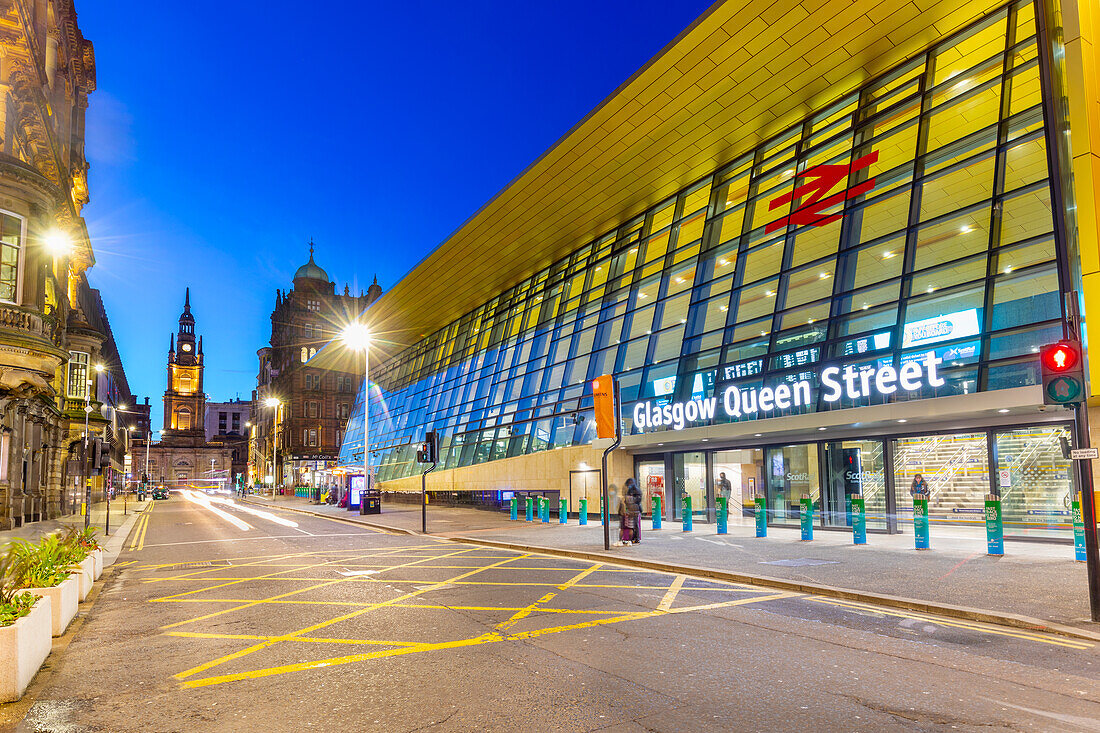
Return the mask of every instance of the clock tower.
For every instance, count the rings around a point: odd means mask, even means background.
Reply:
[[[196,342],[194,317],[191,313],[188,288],[185,295],[184,309],[179,319],[178,332],[170,338],[167,369],[167,388],[164,395],[164,419],[163,442],[179,445],[190,444],[201,445],[205,443],[205,394],[203,384],[203,354],[201,336]]]

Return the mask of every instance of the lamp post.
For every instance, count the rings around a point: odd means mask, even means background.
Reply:
[[[132,449],[132,437],[135,426],[131,425],[126,428],[127,442],[127,452],[130,456],[131,479],[135,471],[134,460]],[[123,491],[124,503],[124,516],[127,515],[128,489],[128,484],[124,481]]]
[[[89,416],[92,409],[90,404],[92,391],[90,387],[93,382],[89,378],[88,383],[89,387],[86,395],[85,416],[84,443],[84,487],[85,491],[84,514],[84,525],[86,530],[90,525],[91,497],[91,485],[89,473],[88,458],[89,426]],[[102,373],[104,370],[104,365],[97,363],[94,368],[97,373]]]
[[[342,339],[347,346],[353,350],[362,350],[364,357],[364,408],[363,426],[364,432],[363,455],[364,479],[364,493],[361,497],[360,512],[363,513],[365,509],[363,503],[367,491],[371,486],[369,421],[369,356],[370,332],[366,325],[360,322],[354,322],[343,328]],[[349,496],[349,508],[351,503]]]
[[[272,500],[275,501],[277,484],[281,482],[281,473],[278,473],[277,455],[278,449],[278,427],[279,409],[282,404],[278,398],[270,397],[265,400],[265,405],[274,409],[273,446],[273,459],[272,457],[273,471]]]

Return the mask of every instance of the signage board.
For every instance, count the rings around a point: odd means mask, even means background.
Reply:
[[[1070,450],[1070,458],[1073,460],[1087,460],[1100,458],[1100,449],[1096,448],[1080,448]]]
[[[1011,474],[1009,469],[1001,469],[998,473],[998,485],[1002,488],[1011,488]]]
[[[978,335],[980,331],[977,309],[969,309],[962,311],[956,312],[905,324],[903,332],[902,348],[908,348],[921,346],[959,338]]]
[[[785,410],[814,404],[813,388],[807,376],[792,382],[781,381],[776,384],[741,388],[735,385],[728,386],[720,397],[699,398],[662,404],[647,400],[635,403],[632,414],[635,429],[643,429],[667,426],[680,431],[692,423],[712,421],[720,411],[728,418],[737,419],[759,415],[767,417]],[[944,360],[930,350],[923,359],[908,361],[897,368],[886,362],[875,366],[831,365],[821,368],[817,374],[824,401],[828,403],[836,402],[843,397],[853,400],[873,396],[884,396],[899,392],[919,391],[927,386],[938,387],[946,383],[937,371]]]

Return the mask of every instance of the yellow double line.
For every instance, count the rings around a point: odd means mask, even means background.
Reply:
[[[149,521],[149,509],[147,509],[138,520],[136,527],[132,532],[132,537],[129,549],[131,551],[138,551],[143,549]]]

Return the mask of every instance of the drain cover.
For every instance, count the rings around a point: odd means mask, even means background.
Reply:
[[[232,564],[228,561],[223,560],[219,561],[202,561],[183,563],[162,567],[157,569],[159,571],[171,571],[197,569],[212,567],[225,567]]]
[[[765,564],[796,567],[801,566],[809,566],[829,564],[839,564],[838,561],[831,561],[815,559],[802,558],[800,559],[788,559],[772,561],[761,561],[761,564]]]

